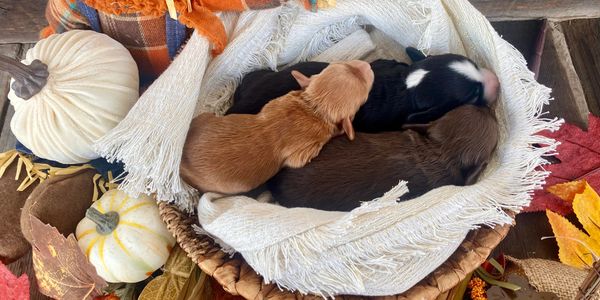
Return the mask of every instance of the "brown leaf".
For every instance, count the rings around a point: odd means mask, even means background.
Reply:
[[[94,267],[88,261],[86,257],[79,247],[74,235],[72,234],[65,238],[55,227],[45,224],[34,216],[30,216],[33,252],[33,263],[40,291],[47,296],[57,299],[91,299],[102,294],[102,290],[107,284],[103,279],[98,276]]]

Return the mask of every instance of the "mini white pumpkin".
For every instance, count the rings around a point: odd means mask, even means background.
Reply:
[[[132,283],[144,280],[165,263],[175,243],[175,239],[169,232],[160,217],[156,202],[149,196],[143,195],[139,198],[132,198],[122,191],[115,189],[107,192],[87,210],[85,218],[81,220],[76,229],[76,236],[79,246],[88,258],[91,264],[95,266],[98,275],[108,282],[125,282]]]
[[[128,50],[119,43],[106,35],[87,30],[75,30],[64,33],[52,35],[40,41],[28,51],[19,71],[12,71],[13,82],[8,96],[16,112],[11,121],[11,128],[17,139],[37,156],[67,164],[83,163],[99,157],[92,148],[93,143],[113,128],[122,120],[139,97],[139,82],[137,65]]]

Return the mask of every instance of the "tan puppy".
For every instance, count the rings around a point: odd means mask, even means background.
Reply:
[[[282,167],[299,168],[310,162],[330,139],[344,131],[350,140],[354,139],[354,131],[351,121],[358,110],[365,102],[373,82],[374,76],[369,64],[361,61],[350,61],[331,64],[320,73],[309,78],[298,72],[291,73],[304,90],[291,92],[270,102],[256,115],[234,114],[221,117],[206,113],[200,115],[193,120],[187,138],[182,157],[181,174],[186,182],[203,192],[216,192],[228,194],[247,192],[261,185],[278,172]]]

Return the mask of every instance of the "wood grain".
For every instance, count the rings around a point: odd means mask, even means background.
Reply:
[[[0,104],[2,108],[2,114],[0,114],[0,123],[1,127],[0,140],[0,153],[10,149],[14,149],[16,139],[10,129],[10,121],[14,112],[13,108],[6,97],[9,90],[9,78],[6,73],[0,72]],[[8,265],[9,269],[18,276],[22,274],[27,274],[30,282],[30,299],[35,300],[43,300],[50,299],[39,292],[35,275],[32,263],[31,250],[27,255]],[[23,45],[17,44],[0,44],[0,53],[15,58],[22,58],[27,50],[31,48],[34,44],[27,44]]]
[[[600,17],[600,4],[598,0],[470,0],[471,4],[479,10],[491,21],[522,20],[538,19],[565,20],[571,19],[594,18]]]
[[[14,143],[10,145],[12,138],[12,132],[10,132],[9,120],[12,118],[12,114],[14,111],[7,98],[9,88],[10,78],[6,72],[0,72],[0,152],[3,152],[14,147]],[[0,55],[4,55],[13,58],[19,58],[21,54],[21,50],[22,46],[19,44],[5,44],[0,46]]]
[[[39,31],[47,25],[44,15],[47,0],[0,0],[0,28],[2,28],[2,32],[0,35],[0,43],[29,43],[36,42],[39,37]]]
[[[548,22],[548,31],[546,37],[546,41],[542,56],[542,63],[540,67],[539,82],[553,89],[552,94],[555,100],[550,102],[547,109],[551,116],[563,117],[567,122],[575,124],[583,128],[587,128],[587,116],[589,111],[582,85],[579,77],[574,67],[569,53],[569,49],[562,31],[560,23]]]
[[[537,39],[544,22],[541,20],[529,20],[525,21],[510,21],[492,22],[491,24],[501,37],[510,43],[521,52],[526,60],[530,63],[536,59],[536,39]]]
[[[496,256],[501,253],[507,254],[514,257],[522,259],[527,258],[540,258],[558,260],[558,248],[555,240],[550,239],[544,240],[540,239],[545,236],[554,236],[552,229],[544,212],[536,212],[534,213],[523,213],[516,216],[515,221],[515,226],[511,229],[506,237],[495,250],[492,256]]]
[[[586,20],[575,20],[560,23],[567,43],[572,61],[576,71],[579,76],[588,105],[591,112],[596,115],[600,115],[600,19],[590,19]],[[600,6],[600,0],[597,5]]]

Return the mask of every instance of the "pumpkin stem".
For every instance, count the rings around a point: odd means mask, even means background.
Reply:
[[[12,88],[17,96],[26,100],[38,93],[46,85],[49,74],[47,69],[47,65],[36,59],[29,65],[25,65],[17,60],[0,54],[0,71],[6,71],[16,81],[12,84]]]
[[[97,224],[96,229],[99,233],[103,235],[107,235],[114,231],[114,229],[118,226],[119,220],[119,215],[117,212],[113,211],[104,214],[99,211],[93,207],[87,209],[85,216]]]

